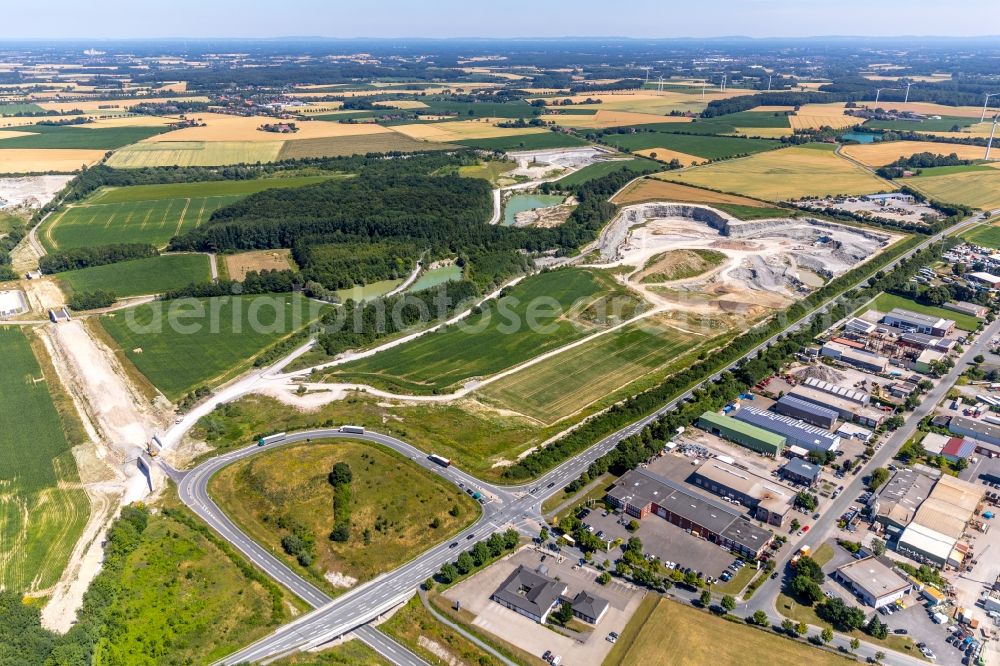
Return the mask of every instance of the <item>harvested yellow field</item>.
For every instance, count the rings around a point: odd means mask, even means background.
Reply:
[[[652,178],[646,178],[635,181],[614,196],[612,200],[615,204],[626,205],[651,201],[663,201],[689,203],[704,203],[708,204],[717,203],[730,204],[753,207],[765,207],[765,203],[757,200],[735,195],[722,193]]]
[[[869,144],[849,145],[843,147],[841,151],[844,155],[871,167],[880,167],[891,163],[902,157],[908,157],[914,154],[924,152],[946,155],[956,153],[960,159],[969,160],[978,160],[984,157],[985,151],[984,147],[958,144],[916,141],[900,141],[896,142],[877,142]]]
[[[703,163],[708,161],[701,157],[665,148],[652,148],[648,149],[632,151],[636,154],[663,162],[667,163],[675,159],[686,165],[694,165]]]
[[[1000,207],[1000,169],[968,171],[936,176],[919,177],[905,180],[906,184],[935,200],[962,204],[986,210],[990,210]]]
[[[291,268],[291,251],[287,249],[277,249],[275,250],[261,250],[224,255],[225,266],[230,279],[241,281],[245,279],[248,272],[253,271],[261,272],[265,270],[285,270]]]
[[[936,83],[951,80],[952,76],[948,73],[940,73],[931,75],[914,75],[905,77],[909,80],[916,82]],[[904,77],[898,76],[877,75],[865,74],[863,78],[874,81],[897,81]]]
[[[374,106],[386,108],[407,109],[424,108],[428,107],[425,103],[417,100],[396,100],[392,101],[386,101],[374,102]]]
[[[799,111],[794,115],[788,116],[792,129],[816,129],[826,126],[836,129],[847,127],[864,122],[860,118],[844,115],[844,103],[833,103],[831,104],[808,104],[801,106]]]
[[[548,132],[548,129],[541,127],[517,128],[505,128],[497,127],[495,123],[503,121],[500,119],[485,118],[483,119],[437,123],[422,123],[399,125],[390,128],[413,139],[442,142],[515,136]]]
[[[13,130],[0,130],[0,140],[14,138],[22,136],[33,136],[34,134],[30,132],[26,132]]]
[[[983,122],[981,123],[975,123],[956,132],[948,131],[932,131],[923,133],[934,136],[945,138],[964,138],[975,137],[988,138],[992,129],[992,122]],[[916,131],[920,131],[918,123]]]
[[[43,120],[51,121],[68,120],[80,117],[80,115],[76,114],[73,115],[37,116],[31,117],[27,116],[19,117],[6,117],[0,118],[0,128],[19,127],[34,125]]]
[[[80,110],[86,112],[99,112],[117,109],[127,109],[140,104],[175,102],[179,101],[198,102],[208,102],[210,98],[203,96],[191,96],[189,97],[173,97],[169,98],[147,97],[128,99],[94,99],[51,102],[37,102],[38,106],[47,111],[58,111],[63,112],[73,110]]]
[[[74,126],[83,129],[93,129],[115,127],[159,127],[178,122],[178,118],[162,116],[134,115],[127,115],[103,117],[93,117],[93,121],[86,124]]]
[[[886,101],[880,100],[878,106],[882,109],[904,111],[926,115],[956,116],[980,118],[982,113],[982,106],[952,106],[923,102],[911,102],[907,103]],[[873,99],[864,103],[873,107]]]
[[[744,158],[734,159],[686,169],[658,174],[657,178],[698,186],[711,188],[771,201],[793,200],[808,197],[835,195],[853,195],[892,191],[891,184],[875,176],[862,167],[834,154],[832,146],[821,144],[813,146],[792,147],[760,153]]]
[[[794,111],[794,107],[786,105],[760,105],[752,109],[752,111],[759,112],[787,112]]]
[[[274,118],[253,116],[249,117],[207,113],[196,117],[205,123],[205,127],[190,127],[151,137],[142,143],[176,142],[180,141],[191,142],[195,141],[208,142],[271,142],[296,139],[322,138],[391,132],[387,128],[370,124],[349,124],[317,120],[295,123],[300,130],[292,134],[280,134],[258,130],[261,125],[276,122]]]
[[[79,171],[83,165],[90,166],[101,160],[105,154],[105,150],[65,149],[20,149],[13,148],[0,150],[0,173],[67,173]]]
[[[119,168],[133,168],[167,166],[216,166],[275,161],[286,141],[261,142],[257,141],[231,142],[221,141],[200,142],[196,141],[176,142],[142,142],[130,145],[115,152],[108,161],[108,165]]]
[[[562,115],[546,116],[546,119],[551,119],[560,126],[584,129],[599,129],[629,125],[635,125],[661,123],[691,123],[692,118],[684,116],[666,116],[640,112],[611,110],[602,108],[593,115]]]
[[[464,67],[460,69],[465,73],[483,74],[505,79],[508,80],[521,80],[528,79],[529,77],[508,72],[494,71],[487,67]]]
[[[757,127],[743,128],[737,127],[735,135],[740,135],[757,138],[768,138],[779,139],[784,136],[790,136],[794,134],[794,130],[790,128],[772,127]]]
[[[188,85],[186,81],[175,82],[169,83],[154,89],[154,92],[159,93],[171,92],[174,93],[182,93],[187,91]]]

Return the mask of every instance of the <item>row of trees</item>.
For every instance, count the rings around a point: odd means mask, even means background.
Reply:
[[[875,171],[881,178],[894,179],[903,177],[906,171],[918,171],[924,168],[965,165],[971,161],[962,159],[954,152],[947,155],[933,153],[925,151],[908,156],[902,156],[893,162],[879,168]]]
[[[424,583],[424,589],[432,589],[435,581],[448,585],[467,575],[509,552],[513,551],[520,544],[520,538],[516,530],[509,529],[502,533],[496,532],[486,539],[477,543],[470,549],[462,552],[455,561],[444,564],[436,575]]]
[[[122,262],[137,259],[158,256],[157,248],[149,244],[135,243],[117,244],[75,248],[47,254],[39,259],[39,268],[44,273],[50,274]]]

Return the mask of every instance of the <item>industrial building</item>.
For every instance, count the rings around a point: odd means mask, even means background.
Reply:
[[[859,318],[854,317],[847,321],[845,325],[845,332],[861,335],[868,335],[874,332],[877,327],[872,323]]]
[[[819,466],[797,458],[793,458],[786,463],[779,471],[779,475],[791,482],[810,486],[814,485],[820,476],[821,470]]]
[[[823,452],[834,451],[839,447],[840,437],[825,430],[808,424],[796,419],[751,407],[744,407],[736,412],[734,418],[783,437],[787,444],[800,446],[809,450]]]
[[[787,394],[798,399],[836,411],[843,420],[856,422],[862,425],[874,428],[879,426],[886,417],[886,413],[869,405],[870,395],[864,392],[844,387],[840,387],[814,378],[810,378],[794,388]]]
[[[874,518],[883,528],[890,539],[898,536],[912,520],[919,506],[929,494],[935,482],[935,476],[929,474],[921,468],[903,468],[898,470],[883,487],[879,493],[872,507]]]
[[[920,442],[924,451],[931,455],[936,456],[941,454],[944,448],[952,438],[935,432],[928,432]]]
[[[995,445],[1000,445],[1000,426],[995,425],[982,421],[962,416],[953,416],[950,421],[948,427],[951,432],[955,434],[974,438]]]
[[[759,557],[773,540],[773,533],[752,524],[733,506],[699,495],[672,481],[643,469],[637,469],[625,473],[607,495],[607,501],[630,516],[640,519],[653,513],[673,524],[711,542],[753,558]]]
[[[792,508],[793,492],[775,483],[762,474],[717,460],[707,460],[693,473],[689,481],[699,487],[750,508],[755,519],[779,527],[783,527]]]
[[[943,337],[948,335],[954,330],[955,322],[949,319],[914,312],[900,308],[895,308],[883,318],[883,323],[896,328],[930,335]]]
[[[958,312],[980,318],[985,317],[989,309],[986,306],[963,301],[953,301],[944,304],[942,307],[949,310]]]
[[[718,413],[707,411],[698,419],[698,427],[710,433],[742,445],[752,450],[774,457],[780,456],[786,443],[785,437],[778,435],[766,430]]]
[[[930,350],[947,353],[953,349],[957,343],[956,340],[938,337],[916,332],[903,332],[897,337],[897,342],[902,346],[923,350]]]
[[[986,272],[975,272],[966,274],[966,278],[972,281],[989,286],[991,288],[1000,288],[1000,277]]]
[[[948,441],[942,448],[940,454],[952,463],[956,462],[960,459],[969,459],[976,451],[976,446],[974,440],[969,440],[959,437],[951,437]]]
[[[540,623],[544,623],[549,615],[568,588],[566,584],[551,578],[540,571],[532,571],[521,564],[506,578],[491,596],[492,600],[511,610]]]
[[[915,371],[927,374],[931,372],[933,364],[942,361],[945,357],[945,353],[931,349],[924,349],[915,360],[912,367]]]
[[[838,411],[803,400],[792,395],[784,395],[775,403],[774,408],[777,413],[798,419],[815,426],[827,429],[831,429],[838,419]]]
[[[855,403],[862,406],[866,406],[870,404],[870,395],[865,392],[846,387],[839,386],[819,379],[814,377],[809,377],[803,380],[802,385],[837,397],[843,400]]]
[[[821,349],[821,355],[874,373],[885,373],[889,364],[888,359],[877,354],[857,349],[835,342],[827,342]]]
[[[873,431],[855,424],[845,422],[838,427],[835,433],[845,439],[856,439],[867,444],[873,436]]]
[[[869,557],[864,559],[853,561],[837,569],[834,576],[841,581],[869,606],[877,608],[893,603],[902,598],[911,591],[912,585],[909,581],[894,571],[892,567],[881,559],[876,557]]]

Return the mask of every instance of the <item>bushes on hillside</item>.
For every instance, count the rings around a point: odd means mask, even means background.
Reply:
[[[68,301],[68,305],[71,310],[78,311],[92,310],[112,306],[118,298],[115,293],[101,290],[87,292],[74,292]]]
[[[44,255],[39,261],[39,268],[44,273],[50,274],[115,263],[131,260],[156,256],[159,254],[156,248],[150,244],[132,243],[76,248]]]

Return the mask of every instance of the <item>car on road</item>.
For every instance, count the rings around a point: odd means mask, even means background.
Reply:
[[[466,539],[469,540],[473,539],[475,536],[475,534],[473,533],[469,533],[471,534],[467,535]]]
[[[619,638],[619,634],[615,632],[611,632],[607,635],[606,640],[612,644],[616,643],[617,639]]]
[[[456,548],[459,544],[458,542],[454,542],[449,545],[450,550],[451,549]]]
[[[553,656],[553,654],[550,650],[546,650],[543,654],[542,657],[544,661],[549,662],[550,662]]]
[[[904,628],[898,628],[894,630],[893,629],[893,634],[900,635],[904,635],[908,634],[908,630]]]
[[[816,512],[818,513],[814,513],[812,517],[813,520],[818,520],[820,517],[820,513]]]

